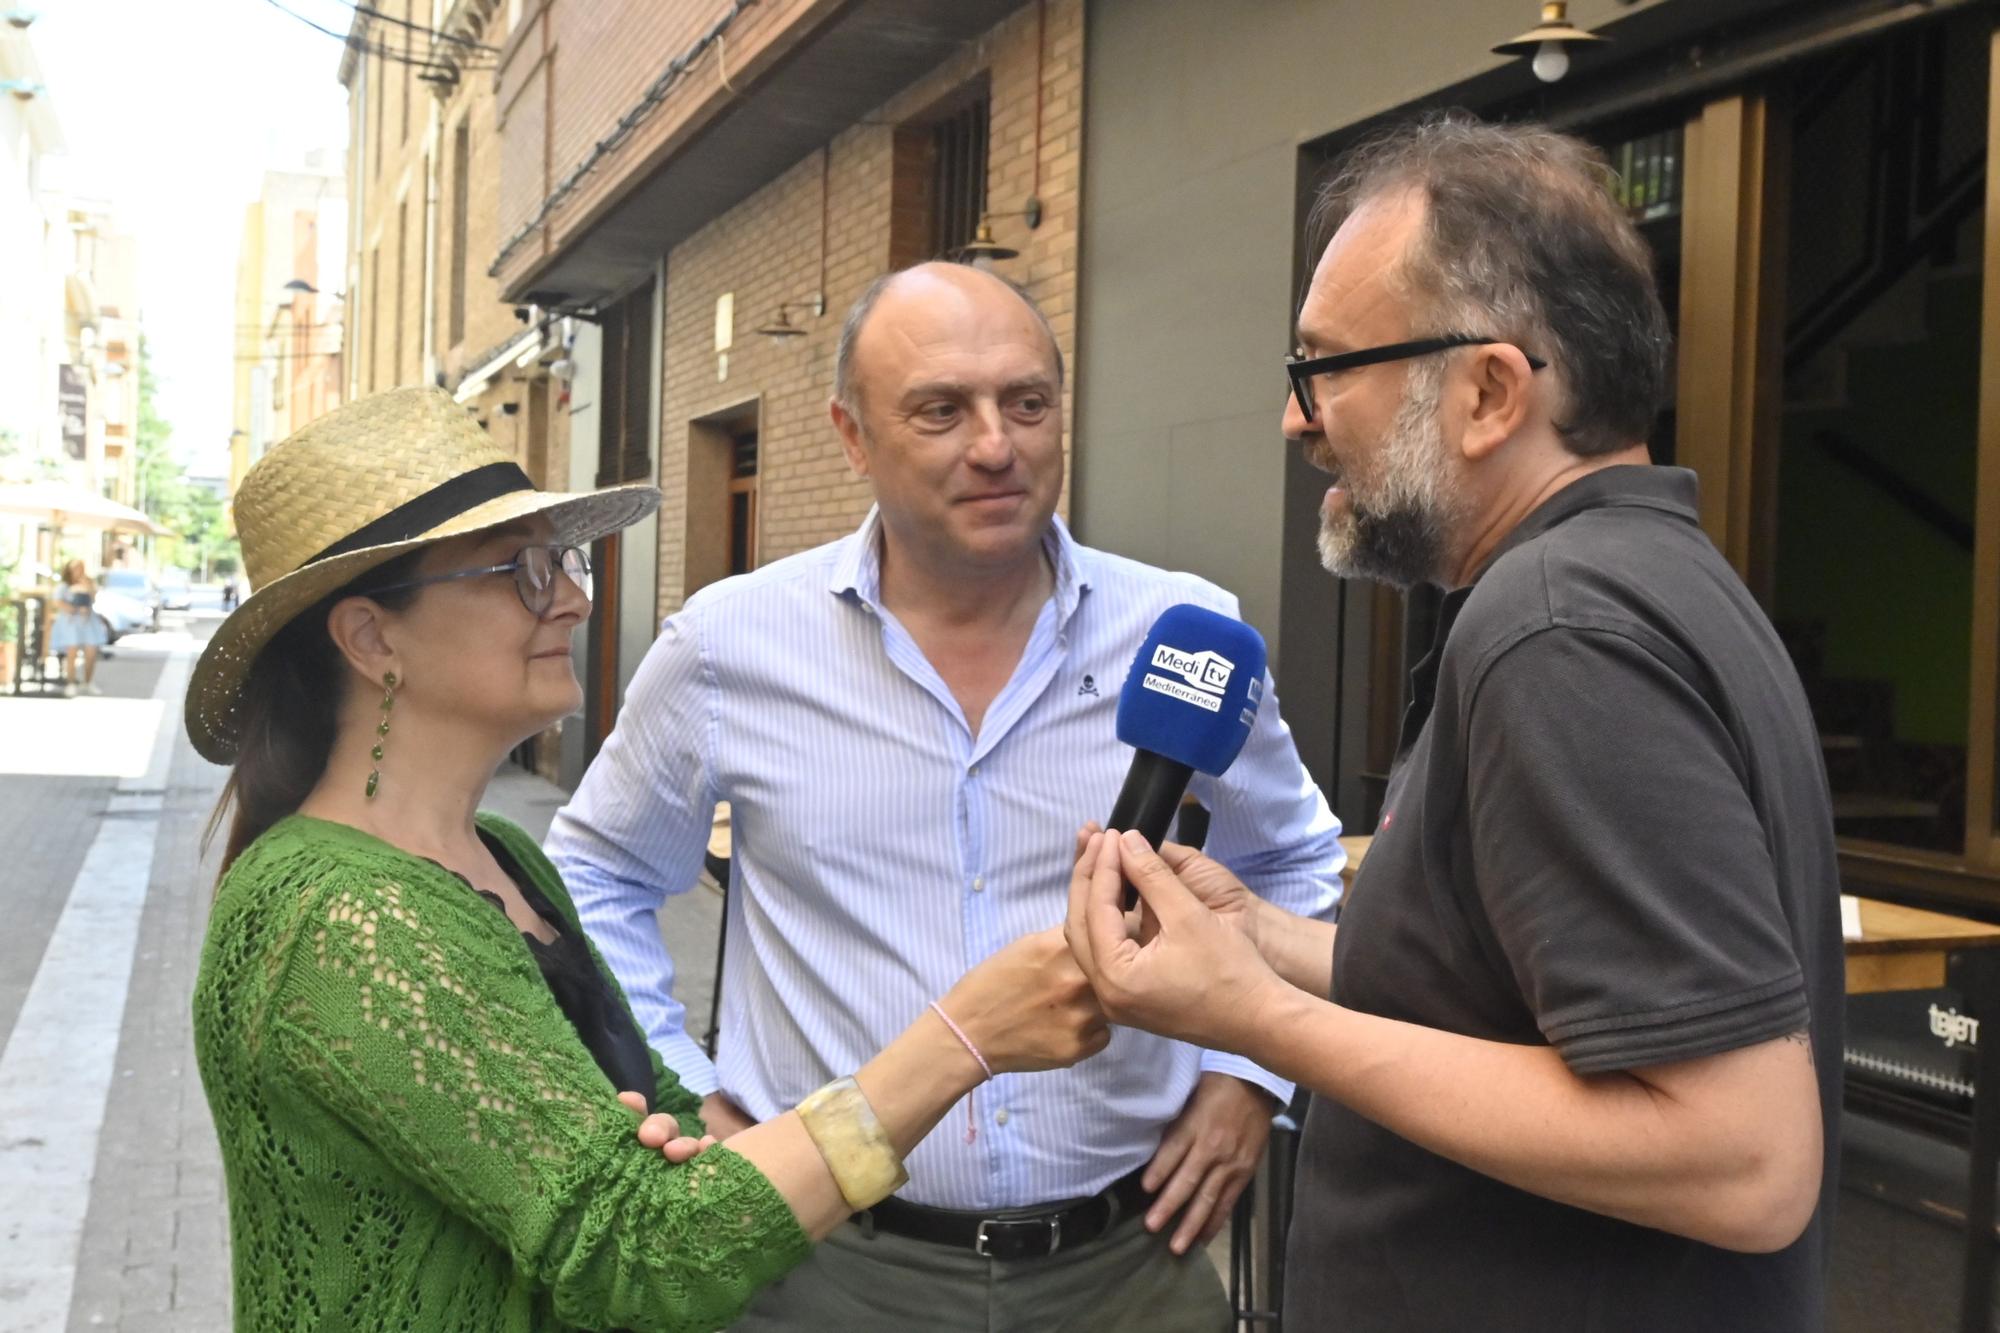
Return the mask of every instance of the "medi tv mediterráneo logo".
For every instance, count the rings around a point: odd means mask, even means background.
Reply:
[[[1142,680],[1143,687],[1169,696],[1212,712],[1219,712],[1222,698],[1235,669],[1235,664],[1211,650],[1189,653],[1166,644],[1156,646],[1151,665],[1155,668],[1172,673],[1181,679],[1174,679],[1148,672]]]

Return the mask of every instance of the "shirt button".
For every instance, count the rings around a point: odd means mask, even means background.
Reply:
[[[972,882],[972,889],[976,892],[983,892],[985,886],[983,876],[975,876]]]
[[[973,777],[977,777],[979,773],[979,769],[976,764],[969,767],[968,772],[968,776]]]
[[[1004,1126],[1008,1123],[1009,1117],[1008,1109],[1002,1108],[995,1113],[995,1123],[1000,1126]]]

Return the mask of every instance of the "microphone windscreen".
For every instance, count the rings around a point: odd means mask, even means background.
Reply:
[[[1169,607],[1156,621],[1133,662],[1120,697],[1116,734],[1122,742],[1163,756],[1210,775],[1220,775],[1234,761],[1250,733],[1263,688],[1267,650],[1257,630],[1242,622],[1189,603]]]

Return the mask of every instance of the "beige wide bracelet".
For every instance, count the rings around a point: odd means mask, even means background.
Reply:
[[[838,1078],[809,1095],[795,1108],[801,1121],[820,1153],[848,1205],[857,1212],[868,1209],[894,1192],[909,1178],[886,1133],[853,1076]]]

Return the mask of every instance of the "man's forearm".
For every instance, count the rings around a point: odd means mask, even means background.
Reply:
[[[1257,908],[1256,938],[1260,951],[1274,971],[1292,986],[1313,997],[1330,997],[1336,927],[1333,923],[1299,916],[1260,899]]]
[[[1244,1028],[1243,1054],[1345,1105],[1427,1150],[1536,1195],[1728,1248],[1750,1250],[1780,1248],[1802,1228],[1818,1192],[1821,1146],[1815,1092],[1811,1116],[1790,1116],[1798,1098],[1778,1099],[1788,1122],[1776,1133],[1743,1132],[1759,1109],[1716,1099],[1711,1093],[1746,1069],[1728,1062],[1775,1057],[1761,1046],[1700,1061],[1718,1081],[1681,1100],[1630,1074],[1576,1075],[1551,1048],[1486,1041],[1344,1009],[1297,989],[1275,989],[1270,1001]],[[1788,1087],[1798,1071],[1811,1078],[1810,1053],[1797,1046],[1798,1070],[1781,1069]]]

